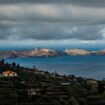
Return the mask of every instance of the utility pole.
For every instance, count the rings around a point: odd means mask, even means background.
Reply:
[[[54,74],[55,79],[57,75],[57,71],[55,69]]]
[[[36,73],[35,68],[37,67],[33,66],[34,74],[34,82],[36,78],[35,73]]]

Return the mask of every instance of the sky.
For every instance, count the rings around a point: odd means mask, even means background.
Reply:
[[[28,46],[35,47],[47,47],[51,46],[56,47],[84,47],[93,47],[104,48],[105,44],[105,0],[0,0],[0,47],[17,47],[21,46],[30,47]]]

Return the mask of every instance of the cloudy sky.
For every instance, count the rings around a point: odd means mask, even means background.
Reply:
[[[0,0],[0,46],[33,46],[37,47],[42,46],[75,46],[79,46],[92,47],[90,46],[97,47],[104,47],[105,45],[105,0]]]

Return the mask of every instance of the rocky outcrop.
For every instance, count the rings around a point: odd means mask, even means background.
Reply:
[[[98,51],[97,50],[96,55],[105,55],[105,49],[103,49]]]
[[[86,50],[80,49],[67,49],[63,51],[65,52],[64,53],[67,55],[88,55],[92,53]]]
[[[13,51],[0,51],[0,58],[8,58],[13,57],[11,58],[16,57],[53,57],[58,56],[61,54],[55,50],[43,48],[35,48],[37,49],[27,50]]]
[[[37,57],[44,56],[48,57],[51,56],[58,56],[58,52],[56,50],[48,49],[43,48],[45,49],[38,48],[36,49],[32,49],[34,50],[30,51],[30,56],[39,56]]]
[[[96,51],[89,51],[81,49],[68,49],[64,50],[64,53],[67,55],[105,55],[105,49],[100,50]]]
[[[105,55],[105,49],[100,50],[96,51],[89,51],[81,49],[66,49],[63,51],[58,51],[50,49],[44,48],[37,48],[30,50],[26,50],[12,51],[0,51],[0,58],[9,58],[24,57],[54,57],[68,55],[66,56],[75,55],[82,55],[80,56],[87,55]]]

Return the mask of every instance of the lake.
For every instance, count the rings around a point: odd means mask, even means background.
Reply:
[[[61,57],[45,58],[43,57],[39,58],[35,57],[37,58],[18,58],[6,59],[6,62],[12,63],[13,62],[19,63],[21,66],[30,67],[36,66],[39,70],[47,71],[52,72],[56,71],[55,70],[60,74],[67,75],[71,74],[72,75],[81,76],[90,78],[101,79],[105,78],[105,56],[63,56]]]

